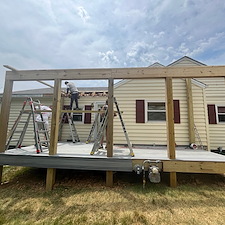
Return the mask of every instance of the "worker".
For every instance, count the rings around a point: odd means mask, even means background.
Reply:
[[[50,119],[52,114],[51,109],[50,107],[44,105],[40,105],[40,107],[38,106],[36,106],[36,110],[48,110],[48,112],[42,112],[36,115],[36,117],[35,121],[39,122],[44,121],[44,123],[46,130],[49,130],[49,124],[48,120]],[[43,129],[43,125],[42,127],[40,123],[40,127],[38,123],[39,129]],[[42,118],[41,117],[41,113],[42,114]],[[43,118],[43,120],[41,119]]]
[[[66,81],[65,84],[67,87],[67,89],[66,96],[70,96],[71,101],[70,102],[70,108],[72,111],[73,107],[73,103],[75,100],[76,108],[74,109],[79,109],[78,104],[79,93],[77,88],[74,84],[74,83]]]

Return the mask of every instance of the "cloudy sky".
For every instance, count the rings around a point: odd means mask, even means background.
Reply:
[[[111,1],[103,0],[88,1],[72,0],[0,0],[1,5],[0,10],[0,92],[4,86],[5,69],[2,65],[9,65],[18,69],[47,69],[70,68],[92,68],[115,67],[145,67],[157,62],[166,65],[186,55],[208,65],[225,65],[225,0],[120,0]],[[47,87],[37,83],[29,83],[25,86],[17,81],[14,86],[14,90]],[[99,81],[92,82],[78,81],[76,86],[94,86],[105,85],[106,82]]]

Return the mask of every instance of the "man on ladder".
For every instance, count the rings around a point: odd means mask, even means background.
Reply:
[[[46,138],[46,143],[39,143],[46,147],[48,147],[49,131],[49,121],[48,121],[51,117],[52,114],[51,109],[50,107],[40,104],[40,105],[35,107],[36,110],[46,110],[46,112],[42,112],[36,115],[35,121],[37,124],[37,130],[39,138],[40,140],[40,133],[43,133],[44,135],[45,140]]]

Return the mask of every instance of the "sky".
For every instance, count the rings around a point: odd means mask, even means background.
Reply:
[[[225,0],[120,0],[109,1],[105,0],[88,1],[72,0],[0,0],[0,92],[4,87],[5,72],[7,69],[2,65],[9,65],[19,70],[26,69],[66,69],[89,68],[105,68],[146,67],[156,62],[167,65],[184,56],[188,56],[207,65],[225,65]],[[23,90],[35,88],[45,88],[46,86],[37,82],[15,82],[13,90]],[[94,86],[107,86],[107,81],[75,81],[77,87]]]

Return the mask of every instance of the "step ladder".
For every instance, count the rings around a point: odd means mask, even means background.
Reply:
[[[75,126],[75,124],[72,117],[69,113],[62,113],[60,121],[59,132],[59,137],[61,136],[63,125],[68,122],[71,136],[72,140],[73,143],[80,142],[80,141],[77,130]]]
[[[95,129],[98,128],[99,125],[100,109],[98,110],[99,112],[95,115],[95,119],[90,131],[90,132],[86,141],[86,144],[90,143],[92,137]]]
[[[194,123],[194,128],[195,136],[198,140],[199,145],[197,146],[201,149],[204,149],[200,136],[200,135],[195,124]]]
[[[45,144],[47,147],[49,144],[49,135],[44,122],[42,114],[40,111],[36,112],[35,106],[39,107],[40,110],[40,102],[35,102],[29,97],[24,102],[21,110],[13,126],[9,132],[8,137],[7,135],[6,150],[10,149],[9,148],[10,144],[12,144],[17,148],[21,148],[30,120],[32,119],[34,134],[35,144],[37,154],[38,153],[42,152],[42,144]],[[34,119],[36,119],[36,115],[34,114],[40,114],[41,120],[42,121],[38,122]],[[41,140],[40,133],[43,133],[45,138],[44,140]],[[13,139],[16,135],[16,133],[19,138]],[[29,110],[28,111],[27,106],[29,106]],[[43,125],[38,125],[38,123],[40,123]]]
[[[100,144],[105,132],[108,120],[108,107],[105,111],[104,117],[103,118],[100,124],[100,127],[95,141],[91,152],[90,154],[92,155],[96,152],[97,152],[100,147]],[[124,122],[122,118],[122,117],[117,101],[115,97],[114,98],[114,102],[117,109],[117,114],[118,112],[119,117],[122,127],[130,152],[130,154],[133,158],[134,154],[133,149],[132,150],[132,145],[129,139],[128,134],[126,130]]]

